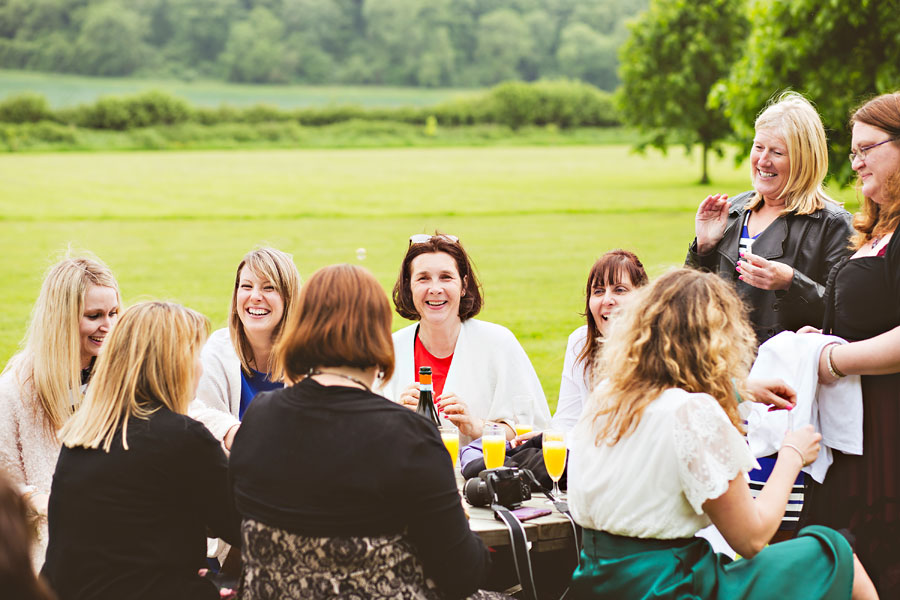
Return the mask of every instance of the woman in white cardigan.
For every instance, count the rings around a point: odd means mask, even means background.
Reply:
[[[568,431],[574,426],[581,414],[583,405],[592,388],[591,381],[593,367],[602,345],[602,339],[606,336],[616,312],[628,304],[633,297],[632,292],[648,282],[648,277],[641,262],[634,253],[618,249],[606,253],[597,260],[592,267],[587,280],[585,310],[586,324],[576,329],[568,338],[557,408],[552,420],[554,427]]]
[[[442,418],[459,427],[461,445],[480,437],[485,421],[500,423],[505,426],[508,439],[514,438],[516,421],[531,421],[536,428],[546,427],[550,420],[549,409],[538,378],[524,350],[510,331],[503,326],[474,319],[482,307],[481,289],[468,256],[457,238],[441,234],[412,236],[393,291],[393,299],[399,315],[417,322],[394,333],[395,369],[393,377],[382,386],[382,394],[415,410],[419,398],[418,368],[423,365],[432,367],[435,400]]]
[[[240,424],[240,418],[256,393],[282,387],[281,381],[270,380],[270,354],[281,333],[283,325],[295,309],[300,286],[300,277],[290,255],[272,248],[260,248],[247,253],[237,267],[227,328],[218,330],[210,336],[202,351],[203,374],[189,412],[190,416],[200,421],[229,449]]]
[[[44,279],[38,299],[33,308],[22,351],[11,358],[0,377],[0,471],[4,471],[28,498],[39,518],[38,537],[32,553],[34,566],[38,571],[43,565],[47,542],[47,507],[53,474],[61,446],[57,433],[81,402],[82,393],[90,377],[94,362],[107,336],[116,322],[121,303],[117,282],[108,267],[100,261],[89,258],[66,258],[51,267]]]

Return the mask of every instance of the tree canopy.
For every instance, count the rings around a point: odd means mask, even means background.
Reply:
[[[131,75],[222,78],[237,82],[270,83],[294,82],[316,84],[332,83],[419,86],[483,86],[509,79],[526,80],[566,77],[580,79],[610,91],[618,86],[616,50],[628,34],[623,22],[646,6],[648,0],[363,0],[0,0],[0,67],[98,75]]]
[[[719,150],[718,144],[731,133],[729,122],[721,110],[707,106],[707,99],[713,84],[727,75],[732,64],[738,57],[749,27],[742,0],[651,0],[649,10],[631,25],[631,35],[621,49],[621,75],[623,84],[620,96],[620,108],[625,121],[636,126],[648,136],[646,143],[665,150],[668,144],[683,143],[688,149],[695,144],[702,145],[703,155],[701,183],[708,183],[707,158],[709,150]]]
[[[733,67],[730,76],[713,92],[713,102],[722,106],[731,119],[737,131],[751,137],[754,119],[769,99],[786,89],[792,89],[805,95],[815,104],[823,120],[829,140],[830,170],[840,182],[846,182],[853,176],[847,157],[850,145],[849,114],[861,102],[875,95],[900,90],[900,0],[860,0],[856,2],[821,2],[817,0],[794,0],[790,2],[755,1],[750,5],[753,30],[743,47],[743,54]]]

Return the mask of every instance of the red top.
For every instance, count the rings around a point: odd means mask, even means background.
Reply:
[[[433,395],[435,400],[438,400],[443,391],[444,384],[453,358],[452,354],[445,358],[438,358],[429,353],[416,334],[414,349],[415,378],[418,383],[419,372],[419,368],[423,366],[430,366],[432,370]]]

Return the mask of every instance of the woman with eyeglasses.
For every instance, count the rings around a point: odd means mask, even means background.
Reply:
[[[750,155],[752,190],[730,199],[725,193],[708,196],[699,206],[695,221],[696,237],[689,249],[685,265],[706,269],[733,283],[750,311],[749,317],[760,344],[783,330],[795,331],[804,326],[819,325],[824,314],[824,289],[829,272],[837,262],[849,254],[848,245],[852,231],[849,214],[824,193],[822,186],[828,167],[826,136],[821,119],[812,105],[798,93],[784,93],[760,114],[755,123],[756,132]]]
[[[7,471],[13,482],[21,488],[33,506],[39,519],[38,539],[33,548],[33,561],[36,569],[41,569],[47,545],[47,506],[54,468],[60,451],[59,430],[72,416],[94,371],[95,362],[118,319],[121,302],[117,281],[108,267],[95,258],[64,258],[49,269],[33,309],[22,351],[11,358],[0,376],[0,470]]]
[[[392,334],[397,364],[393,376],[383,385],[382,392],[389,398],[415,410],[419,396],[418,372],[421,366],[431,366],[434,395],[441,417],[459,428],[461,446],[481,437],[485,421],[500,423],[508,439],[515,437],[515,420],[530,420],[536,428],[544,428],[550,421],[549,409],[537,375],[527,355],[511,331],[500,325],[475,319],[482,306],[481,288],[470,259],[457,237],[437,233],[412,236],[393,290],[393,299],[398,315],[416,322]]]
[[[852,343],[825,346],[819,361],[819,382],[830,383],[849,374],[861,375],[863,398],[863,453],[860,457],[834,452],[834,460],[822,485],[812,482],[801,520],[847,530],[855,537],[855,549],[883,598],[900,598],[900,422],[900,249],[900,236],[894,237],[900,221],[900,92],[878,96],[859,107],[851,116],[852,140],[850,159],[858,177],[858,187],[864,198],[853,222],[857,232],[852,241],[853,255],[839,263],[829,277],[824,331],[844,338]]]

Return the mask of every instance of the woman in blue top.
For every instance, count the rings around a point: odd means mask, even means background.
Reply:
[[[229,449],[244,412],[257,393],[283,387],[282,382],[270,380],[270,354],[281,333],[284,323],[293,314],[300,287],[300,276],[290,255],[273,248],[259,248],[248,253],[238,265],[231,302],[228,327],[214,332],[202,350],[203,375],[197,390],[196,399],[191,406],[190,415],[201,422]]]

